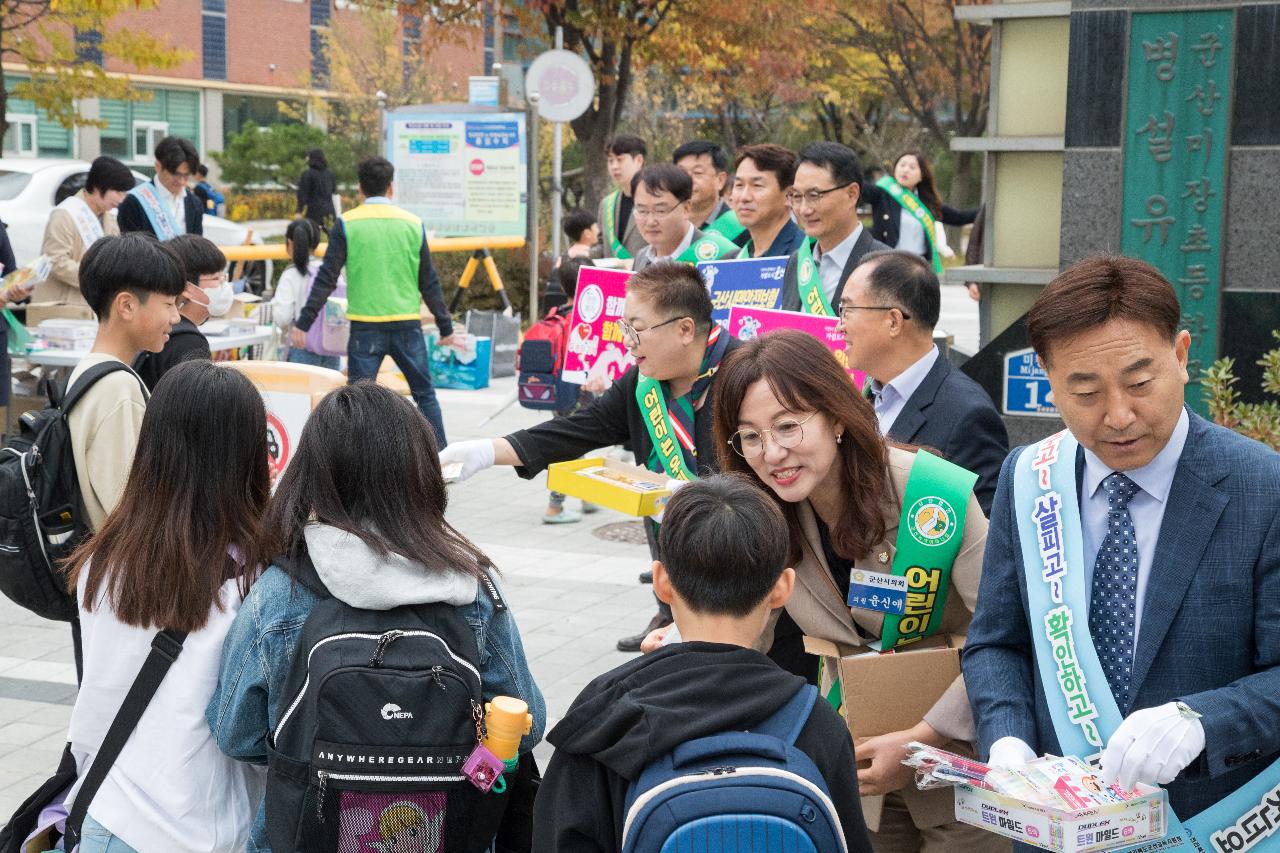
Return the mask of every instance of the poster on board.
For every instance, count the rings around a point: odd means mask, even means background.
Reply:
[[[395,202],[421,218],[435,237],[524,237],[527,232],[527,139],[524,113],[479,111],[438,112],[419,107],[407,107],[386,114],[386,155],[395,167]]]

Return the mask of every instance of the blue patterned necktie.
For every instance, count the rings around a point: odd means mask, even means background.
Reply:
[[[1139,561],[1135,527],[1127,505],[1140,488],[1123,473],[1114,472],[1105,478],[1102,484],[1108,500],[1107,532],[1097,553],[1092,582],[1089,627],[1103,671],[1122,712],[1128,707],[1135,641],[1137,583]]]

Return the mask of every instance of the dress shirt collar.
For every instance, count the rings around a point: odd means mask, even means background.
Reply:
[[[1174,430],[1164,448],[1146,465],[1139,468],[1122,472],[1128,477],[1144,492],[1162,503],[1166,501],[1172,485],[1178,463],[1184,449],[1189,429],[1189,417],[1184,406]],[[1084,473],[1086,496],[1092,499],[1106,477],[1114,471],[1088,448],[1084,449],[1085,467]]]

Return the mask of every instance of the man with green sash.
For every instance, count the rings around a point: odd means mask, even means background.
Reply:
[[[638,272],[659,261],[673,260],[690,264],[736,257],[740,249],[736,244],[716,231],[701,232],[690,221],[690,201],[693,184],[688,174],[678,166],[663,164],[644,168],[637,176],[634,191],[635,201],[634,216],[647,243],[637,256],[633,269]]]
[[[633,215],[632,185],[635,177],[644,166],[647,147],[644,139],[629,135],[617,135],[606,142],[606,163],[609,174],[616,188],[601,201],[597,220],[601,226],[601,242],[598,257],[632,260],[645,244]]]
[[[849,276],[868,252],[891,248],[876,240],[858,219],[857,210],[862,174],[856,155],[846,146],[832,142],[817,142],[805,147],[799,154],[794,183],[787,196],[791,209],[807,238],[790,257],[784,276],[781,309],[832,317]]]
[[[738,220],[747,230],[747,239],[738,258],[753,258],[790,256],[805,239],[805,233],[792,221],[786,195],[792,187],[796,169],[796,154],[785,147],[772,144],[761,144],[740,147],[735,161],[734,187]]]
[[[622,321],[617,325],[635,362],[602,396],[567,417],[546,422],[501,438],[465,441],[451,444],[441,454],[442,463],[462,463],[461,480],[496,464],[514,466],[521,478],[532,479],[553,462],[572,460],[613,445],[629,443],[639,464],[675,480],[686,480],[718,471],[710,414],[717,372],[724,356],[740,344],[711,320],[712,306],[703,277],[692,264],[665,262],[652,264],[628,281]],[[622,651],[637,651],[648,632],[672,623],[669,609],[660,609],[645,629],[618,642]],[[656,547],[653,522],[647,521],[651,551]],[[688,176],[674,166],[661,166],[676,171],[686,182]]]
[[[728,157],[720,146],[706,140],[694,140],[681,145],[674,150],[672,163],[687,171],[694,185],[690,203],[690,219],[701,232],[716,232],[741,246],[748,240],[746,229],[722,197],[728,180]]]
[[[1191,334],[1180,328],[1180,305],[1168,280],[1144,261],[1099,255],[1066,269],[1041,294],[1027,316],[1027,334],[1045,369],[1067,430],[1011,454],[1003,467],[993,508],[977,608],[964,650],[963,669],[983,752],[995,766],[1016,766],[1044,752],[1099,760],[1103,777],[1126,788],[1140,782],[1168,787],[1170,851],[1274,850],[1259,828],[1280,799],[1280,504],[1280,454],[1196,415],[1183,405]]]

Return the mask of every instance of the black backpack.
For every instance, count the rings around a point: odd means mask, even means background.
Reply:
[[[130,371],[127,365],[114,360],[89,367],[65,393],[51,383],[48,390],[49,403],[43,410],[25,412],[19,420],[19,430],[0,450],[0,592],[16,603],[44,618],[61,621],[75,621],[77,614],[76,597],[66,590],[66,576],[61,564],[89,532],[89,524],[82,507],[67,415],[88,390],[100,379],[116,371]]]
[[[305,554],[293,575],[320,598],[302,628],[278,709],[278,721],[267,737],[269,764],[266,798],[266,829],[274,853],[334,853],[364,849],[419,849],[449,853],[469,853],[487,850],[499,826],[510,791],[482,793],[461,774],[461,767],[482,738],[484,723],[478,648],[474,632],[457,608],[446,604],[400,606],[387,611],[357,610],[330,596]],[[499,612],[506,607],[492,583],[479,584]]]

